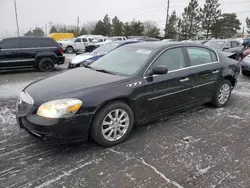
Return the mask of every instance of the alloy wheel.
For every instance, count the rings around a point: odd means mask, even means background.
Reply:
[[[102,125],[102,134],[105,139],[109,141],[116,141],[122,138],[128,130],[130,121],[128,113],[124,110],[120,109],[115,109],[107,114],[103,120]]]
[[[224,104],[226,103],[229,98],[230,92],[230,86],[226,83],[222,85],[219,91],[218,99],[219,103],[223,105]]]

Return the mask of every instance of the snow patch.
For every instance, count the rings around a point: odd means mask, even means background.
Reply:
[[[244,97],[250,97],[250,92],[244,91],[236,90],[232,92],[233,94]]]
[[[68,171],[63,172],[62,174],[56,177],[41,184],[35,187],[36,188],[40,188],[47,187],[51,184],[62,179],[63,178],[69,176],[74,172],[80,169],[86,167],[84,166],[88,166],[94,163],[98,164],[100,159],[96,160],[92,160],[76,167],[68,170]]]
[[[17,124],[16,123],[16,121],[14,113],[11,110],[11,109],[5,106],[1,107],[0,108],[0,126],[3,125],[5,126],[6,124],[11,125]],[[3,126],[2,131],[6,131],[6,129],[8,128],[4,127]]]
[[[36,80],[28,80],[30,81],[25,81],[17,83],[11,83],[0,85],[0,98],[11,98],[19,96],[19,95],[23,88],[24,88],[32,82]]]
[[[197,171],[196,175],[200,175],[198,176],[205,174],[210,168],[211,170],[211,166],[209,166],[203,169],[198,169],[198,173]]]

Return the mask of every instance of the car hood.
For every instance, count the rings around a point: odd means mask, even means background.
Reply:
[[[231,55],[235,55],[235,53],[230,52],[220,51],[221,53],[228,57],[233,56]]]
[[[84,54],[78,55],[71,60],[72,65],[73,64],[77,64],[83,61],[91,58],[95,56],[94,54],[86,53],[88,54]]]
[[[58,74],[54,76],[48,77],[44,79],[36,81],[27,86],[24,90],[26,92],[33,98],[35,105],[39,105],[45,102],[58,99],[67,98],[81,98],[85,94],[92,92],[98,92],[96,90],[111,86],[128,81],[130,78],[126,77],[99,72],[86,68],[80,68],[69,70],[63,73]]]

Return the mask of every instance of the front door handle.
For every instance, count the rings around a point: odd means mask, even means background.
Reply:
[[[181,79],[180,82],[184,82],[189,81],[189,78],[184,78],[186,79]]]
[[[212,72],[214,74],[219,73],[219,70],[216,70]]]

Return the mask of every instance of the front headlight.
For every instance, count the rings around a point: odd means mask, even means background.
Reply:
[[[78,100],[80,99],[75,99],[71,98],[73,99],[63,99],[51,101],[47,102],[43,104],[38,108],[37,115],[40,116],[48,118],[62,118],[69,117],[73,115],[78,111],[82,104],[82,101]]]
[[[90,59],[86,60],[85,60],[80,64],[80,68],[81,67],[85,65],[88,65],[94,62],[96,60]]]

